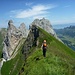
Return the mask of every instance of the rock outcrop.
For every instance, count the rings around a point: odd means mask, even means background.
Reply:
[[[26,59],[29,53],[29,51],[33,46],[37,46],[37,41],[38,43],[37,39],[39,36],[39,30],[37,26],[36,25],[32,25],[30,29],[30,31],[27,38],[24,43],[24,45],[22,50],[22,54],[24,54],[24,59]]]
[[[57,37],[55,31],[54,31],[50,22],[50,21],[44,18],[42,19],[38,20],[40,19],[36,19],[31,23],[30,28],[32,24],[33,25],[36,25],[40,27],[49,33],[56,37]]]
[[[22,22],[19,28],[19,29],[22,33],[22,35],[25,39],[26,38],[29,32],[29,30],[27,30],[25,24],[23,23]]]
[[[8,23],[7,33],[3,43],[4,44],[3,53],[3,58],[6,60],[10,59],[13,54],[15,49],[19,43],[22,38],[26,38],[28,33],[28,31],[26,31],[26,29],[24,25],[26,24],[22,23],[24,24],[20,24],[22,25],[18,28],[17,29],[14,25],[12,20],[11,19]]]

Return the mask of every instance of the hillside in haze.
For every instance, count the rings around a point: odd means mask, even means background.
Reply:
[[[67,27],[74,26],[75,26],[75,23],[69,23],[67,24],[59,24],[53,25],[53,29],[63,29]]]
[[[2,75],[75,75],[75,52],[65,45],[56,39],[55,37],[44,30],[40,28],[35,26],[34,24],[31,28],[31,31],[30,31],[26,40],[20,47],[16,56],[14,56],[16,57],[12,59],[4,63],[4,64],[1,70]],[[45,38],[47,41],[47,53],[45,58],[43,57],[41,47],[42,43]],[[38,40],[38,45],[36,45],[36,43]],[[36,30],[37,30],[39,33],[36,32]],[[36,29],[35,31],[34,29],[36,28]]]
[[[67,45],[74,50],[75,50],[75,26],[71,26],[61,29],[55,29],[55,31],[59,38]]]

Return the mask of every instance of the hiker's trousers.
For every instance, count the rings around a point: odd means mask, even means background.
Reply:
[[[43,56],[46,57],[46,49],[43,49]]]

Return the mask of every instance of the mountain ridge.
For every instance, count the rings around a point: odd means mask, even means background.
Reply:
[[[27,38],[28,34],[30,30],[27,30],[24,23],[21,24],[19,28],[16,28],[14,25],[13,21],[11,20],[9,20],[8,24],[7,33],[3,42],[4,47],[3,48],[3,57],[5,60],[9,60],[11,56],[14,52],[14,51],[20,40],[22,40],[22,38]],[[32,25],[34,25],[38,26],[42,28],[50,34],[57,38],[58,39],[56,34],[52,27],[52,26],[49,21],[50,20],[48,20],[44,18],[42,19],[38,20],[40,19],[35,19],[31,24],[29,29],[31,29]]]
[[[0,68],[2,67],[4,61],[5,62],[5,61],[8,61],[14,58],[17,54],[19,47],[21,46],[21,44],[24,44],[22,42],[24,42],[24,40],[26,39],[27,36],[28,36],[29,31],[31,31],[31,30],[27,30],[24,23],[21,23],[21,24],[19,28],[17,28],[14,26],[14,24],[12,20],[9,20],[9,22],[8,22],[8,28],[7,28],[6,34],[3,42],[3,51],[1,50],[2,52],[1,52],[1,56],[2,57],[0,62]],[[40,20],[38,19],[38,22],[36,22],[36,19],[33,21],[33,23],[31,24],[31,27],[32,25],[36,25],[37,26],[38,25],[40,27],[41,24],[41,28],[44,28],[44,30],[48,32],[49,31],[49,34],[50,34],[54,36],[57,38],[57,36],[55,34],[54,30],[53,30],[52,25],[50,24],[49,20],[44,18],[43,19],[40,19]],[[32,44],[31,45],[30,44],[28,48],[32,46]],[[46,26],[48,27],[46,28]],[[38,25],[39,22],[39,25]],[[35,34],[36,37],[36,34]],[[41,22],[43,22],[41,23]],[[50,31],[50,30],[52,30]],[[47,22],[48,22],[48,23]],[[42,24],[43,23],[43,24]],[[47,25],[48,25],[48,26]],[[27,47],[26,48],[27,48]]]
[[[26,39],[23,39],[19,42],[21,42],[20,46],[18,47],[17,54],[14,56],[13,57],[11,60],[7,60],[7,61],[3,63],[3,65],[1,69],[1,74],[4,75],[37,75],[35,74],[42,75],[54,75],[52,74],[56,75],[54,74],[59,75],[74,75],[75,73],[75,51],[71,50],[71,49],[61,42],[53,35],[43,28],[42,29],[43,25],[42,27],[38,26],[39,24],[37,26],[37,22],[35,25],[35,22],[30,25],[30,29],[28,35]],[[43,57],[41,47],[42,43],[44,39],[47,40],[47,45],[48,45],[47,49],[47,53],[46,58]],[[46,24],[45,22],[44,26],[46,26]],[[49,27],[52,25],[50,24],[49,24],[50,26]],[[12,21],[11,24],[13,24]],[[16,32],[14,31],[13,31],[14,33]],[[41,19],[44,20],[45,20],[45,19]],[[38,21],[40,22],[39,19]],[[45,21],[43,21],[43,22],[44,23]],[[44,24],[40,24],[42,25]],[[46,22],[47,20],[48,21],[47,19]]]
[[[67,75],[74,75],[75,73],[75,52],[73,51],[62,43],[62,42],[59,41],[54,37],[42,29],[37,27],[39,30],[39,36],[38,36],[36,41],[34,40],[33,39],[32,46],[31,48],[29,45],[29,43],[28,45],[27,42],[24,42],[27,44],[22,44],[24,45],[22,46],[21,47],[19,51],[21,51],[17,53],[20,54],[13,59],[9,61],[8,61],[5,63],[4,64],[1,71],[2,75],[6,75],[4,74],[11,75],[31,75],[29,74],[34,75],[51,75],[49,74],[53,75],[51,74],[64,75],[62,74]],[[42,50],[40,48],[42,44],[42,42],[45,38],[47,41],[48,46],[47,51],[47,56],[45,59],[42,55]],[[35,28],[33,25],[31,32],[30,31],[31,36],[29,37],[33,37],[35,32],[33,32],[34,27]],[[30,48],[28,48],[29,50],[30,51],[26,52],[25,49],[24,49],[26,45]],[[29,54],[25,60],[25,53],[29,53]],[[38,41],[39,41],[39,43],[36,47],[35,45],[35,42]],[[8,65],[8,70],[7,70],[4,72],[5,67],[7,67]],[[25,51],[25,52],[24,52],[22,53],[23,50]],[[30,40],[28,42],[30,42],[31,38]],[[16,60],[17,62],[17,63],[15,62]],[[12,65],[9,65],[10,64]]]

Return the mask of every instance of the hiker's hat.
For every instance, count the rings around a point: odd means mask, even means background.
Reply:
[[[46,40],[43,41],[46,42]]]

